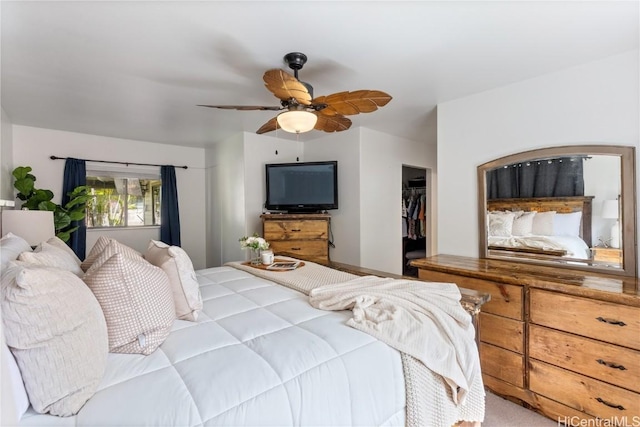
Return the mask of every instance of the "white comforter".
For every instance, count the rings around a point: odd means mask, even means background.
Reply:
[[[513,248],[530,248],[546,250],[562,250],[566,251],[565,257],[583,259],[590,259],[590,249],[583,239],[576,236],[560,236],[532,235],[530,236],[513,236],[507,237],[493,236],[489,236],[488,241],[489,245]]]
[[[117,354],[109,354],[107,371],[97,392],[75,417],[63,418],[37,414],[31,410],[22,418],[20,426],[52,426],[93,425],[114,426],[153,425],[157,426],[250,425],[403,425],[405,414],[405,391],[400,353],[371,336],[344,325],[352,313],[323,311],[311,307],[303,294],[230,267],[221,267],[197,271],[205,307],[197,322],[176,320],[172,332],[162,346],[150,356]]]

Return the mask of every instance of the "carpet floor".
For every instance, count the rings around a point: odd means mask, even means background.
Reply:
[[[485,403],[485,419],[481,426],[485,427],[557,427],[558,423],[535,412],[525,408],[487,391]]]

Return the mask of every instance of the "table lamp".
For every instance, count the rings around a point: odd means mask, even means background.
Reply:
[[[605,200],[603,204],[601,216],[605,219],[614,219],[616,220],[611,229],[611,235],[610,246],[613,248],[620,248],[620,239],[619,216],[619,200]]]

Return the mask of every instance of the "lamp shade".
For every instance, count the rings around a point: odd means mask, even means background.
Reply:
[[[602,208],[601,217],[607,219],[619,219],[619,213],[618,206],[619,208],[618,200],[604,200]]]
[[[313,129],[317,121],[317,116],[310,112],[302,110],[295,110],[281,113],[277,116],[277,121],[280,128],[287,132],[294,133],[302,133],[310,131]]]
[[[55,236],[55,232],[53,216],[53,212],[49,211],[27,210],[4,210],[2,213],[2,235],[10,232],[26,240],[30,246],[34,246]]]

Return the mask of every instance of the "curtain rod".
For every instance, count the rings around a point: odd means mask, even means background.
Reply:
[[[91,162],[107,163],[114,164],[122,164],[127,166],[132,165],[151,166],[155,166],[160,167],[164,165],[155,164],[141,163],[131,162],[109,161],[99,160],[81,159],[79,160],[83,160]],[[52,155],[49,159],[56,160],[65,160],[68,158],[64,157],[59,157]],[[188,166],[173,166],[177,168],[188,169]]]

